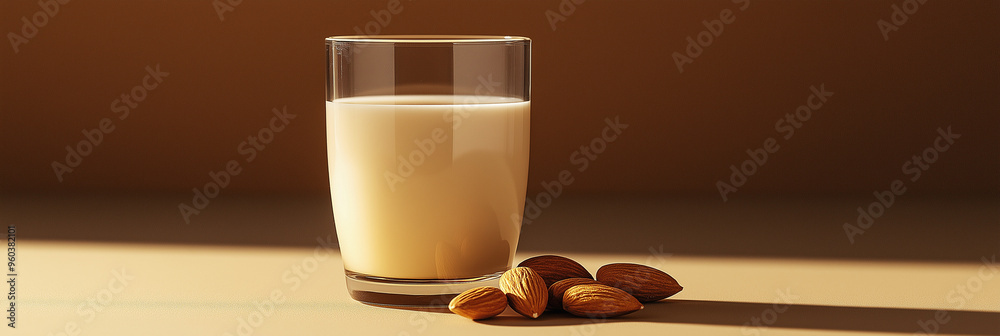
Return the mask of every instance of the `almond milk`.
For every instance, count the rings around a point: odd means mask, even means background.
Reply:
[[[369,276],[405,279],[453,279],[472,278],[496,273],[509,268],[517,244],[524,202],[528,163],[530,101],[501,97],[430,95],[368,96],[338,99],[327,103],[327,125],[328,155],[336,229],[346,270]]]

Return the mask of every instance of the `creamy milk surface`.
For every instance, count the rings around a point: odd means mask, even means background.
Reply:
[[[411,279],[449,279],[477,277],[505,270],[510,265],[518,240],[528,169],[530,102],[502,97],[430,95],[368,96],[339,99],[327,103],[327,128],[328,156],[336,227],[345,269],[371,276]]]

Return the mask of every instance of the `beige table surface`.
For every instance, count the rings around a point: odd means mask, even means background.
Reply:
[[[67,216],[52,209],[69,210],[72,206],[54,201],[41,205],[6,198],[2,209],[9,221],[19,222],[18,261],[18,328],[3,328],[2,335],[61,335],[68,327],[80,335],[496,335],[857,335],[912,334],[921,331],[919,323],[941,314],[948,321],[940,327],[940,334],[1000,335],[1000,268],[991,268],[974,256],[994,257],[981,251],[996,250],[996,226],[996,200],[912,201],[893,210],[935,225],[902,227],[884,224],[883,230],[897,233],[896,238],[919,242],[925,234],[937,235],[935,213],[944,212],[974,226],[952,225],[965,231],[944,241],[956,252],[948,256],[936,246],[913,246],[911,259],[871,252],[879,258],[852,257],[848,254],[801,257],[777,253],[709,254],[688,245],[719,244],[705,239],[684,245],[685,238],[670,237],[657,229],[633,232],[632,249],[574,247],[572,243],[552,243],[560,248],[547,251],[537,239],[555,239],[559,218],[580,226],[566,237],[590,235],[585,217],[602,219],[602,213],[620,210],[638,220],[636,213],[645,211],[650,218],[681,209],[701,212],[697,202],[662,202],[650,200],[565,199],[521,233],[523,245],[514,262],[542,253],[556,253],[574,258],[592,271],[609,262],[636,262],[658,267],[675,276],[686,289],[674,297],[627,316],[601,321],[547,313],[537,320],[528,320],[508,311],[496,319],[473,322],[449,313],[371,307],[351,300],[346,291],[339,251],[312,244],[285,246],[143,242],[31,239],[46,236],[39,227]],[[736,205],[768,215],[781,208],[801,220],[835,212],[850,215],[852,201],[817,201],[809,204],[785,200]],[[788,237],[777,239],[809,255],[808,245],[823,245],[806,234],[796,233],[804,243]],[[758,236],[743,235],[762,244],[760,251],[774,247],[770,237],[785,231],[764,228]],[[593,229],[599,237],[577,240],[589,244],[621,241],[607,229]],[[108,218],[148,226],[164,220],[146,211],[135,211],[153,224],[137,222],[138,217]],[[706,226],[726,216],[745,216],[742,210],[725,215],[705,213]],[[267,299],[276,292],[285,299],[270,309]],[[281,237],[288,228],[275,224],[271,234]],[[124,272],[127,285],[119,286],[115,272]],[[325,232],[306,239],[336,239]],[[944,255],[936,259],[922,256],[927,250]],[[149,204],[149,200],[131,203],[118,199],[119,205]],[[755,321],[770,321],[764,327],[750,326]],[[878,233],[874,230],[862,237],[875,240]],[[87,205],[99,213],[104,203]],[[789,209],[813,209],[798,215]],[[696,227],[684,235],[699,237]],[[838,235],[830,244],[846,244]],[[602,203],[604,209],[587,211]],[[246,204],[242,209],[260,209]]]

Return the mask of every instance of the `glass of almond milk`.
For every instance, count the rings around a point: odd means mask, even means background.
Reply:
[[[356,300],[371,304],[397,306],[446,306],[452,297],[468,288],[496,284],[498,277],[511,266],[521,225],[528,168],[530,113],[530,39],[522,37],[502,36],[384,36],[344,36],[327,38],[327,149],[335,224],[350,294]]]

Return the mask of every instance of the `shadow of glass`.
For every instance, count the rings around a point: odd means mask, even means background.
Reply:
[[[518,316],[501,316],[477,322],[488,325],[505,326],[558,326],[602,323],[641,322],[741,326],[748,328],[759,327],[851,331],[914,333],[918,332],[975,335],[1000,335],[1000,313],[990,312],[944,310],[944,323],[930,322],[936,318],[937,310],[924,309],[852,307],[795,304],[778,306],[768,303],[752,303],[690,300],[666,300],[661,302],[646,304],[643,310],[629,315],[610,319],[591,319],[575,317],[565,313],[546,313],[536,320],[531,320]],[[927,325],[929,330],[921,330],[921,320]],[[752,323],[755,317],[758,324]]]
[[[363,304],[369,306],[389,309],[404,310],[423,312],[433,313],[448,314],[452,314],[448,307],[424,307],[412,306],[414,307],[406,306],[398,306],[384,305],[371,303],[361,302]]]

